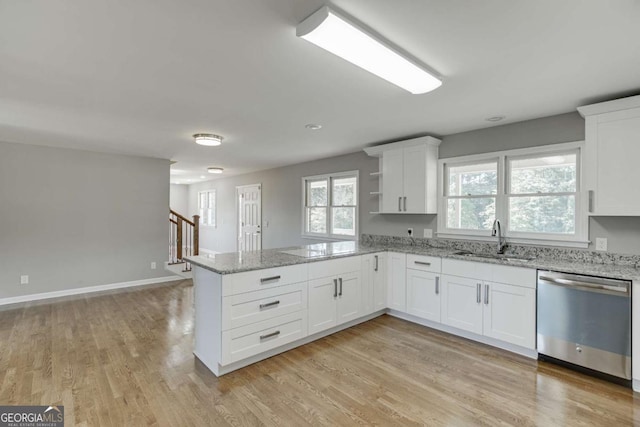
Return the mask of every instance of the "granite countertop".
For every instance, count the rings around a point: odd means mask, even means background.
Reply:
[[[338,242],[255,251],[193,256],[185,258],[191,263],[220,274],[229,274],[299,264],[387,251],[430,256],[470,261],[582,274],[628,280],[640,280],[640,269],[633,265],[624,265],[609,263],[601,263],[587,262],[581,259],[564,259],[557,257],[538,256],[531,260],[487,258],[483,256],[456,255],[459,249],[442,248],[404,244],[366,244],[350,241],[348,242]]]

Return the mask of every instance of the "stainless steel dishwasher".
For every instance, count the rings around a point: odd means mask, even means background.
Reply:
[[[590,276],[545,271],[539,270],[537,281],[537,346],[539,355],[549,357],[627,380],[631,380],[631,282]]]

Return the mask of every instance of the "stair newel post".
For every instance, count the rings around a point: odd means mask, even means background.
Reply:
[[[176,242],[177,258],[180,262],[182,260],[183,256],[182,249],[183,251],[183,221],[181,217],[177,217],[177,235]]]
[[[195,256],[199,255],[199,222],[200,216],[198,215],[194,215],[193,218],[193,255]]]

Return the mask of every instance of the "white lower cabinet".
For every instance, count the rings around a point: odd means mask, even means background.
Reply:
[[[406,312],[406,254],[390,252],[387,258],[387,307],[402,312]]]
[[[457,328],[530,349],[535,349],[536,317],[536,271],[531,269],[452,260],[443,260],[443,273],[455,273],[476,271],[478,274],[476,278],[460,277],[449,274],[442,274],[442,323]]]
[[[441,322],[441,294],[440,277],[438,273],[428,272],[417,270],[407,269],[406,278],[407,300],[407,313],[414,315],[418,317],[436,322]]]
[[[308,294],[309,298],[308,309],[308,334],[314,334],[358,318],[364,315],[363,308],[365,304],[363,300],[362,283],[360,278],[361,261],[360,257],[353,257],[346,260],[343,259],[319,262],[310,269],[310,279],[308,285]],[[327,273],[331,276],[316,278],[312,277]]]
[[[363,303],[363,314],[367,314],[387,308],[387,289],[386,262],[387,258],[386,253],[382,253],[362,255],[362,277]]]
[[[442,275],[442,323],[451,326],[479,334],[482,334],[482,321],[483,317],[482,313],[481,296],[481,282],[473,279],[446,275]]]

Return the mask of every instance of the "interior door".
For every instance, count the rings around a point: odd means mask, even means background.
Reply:
[[[261,184],[254,184],[252,185],[240,186],[236,187],[238,206],[238,251],[253,251],[261,249]]]

